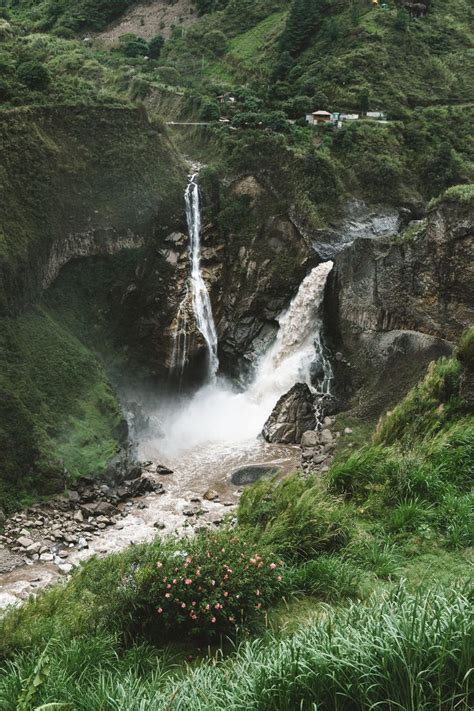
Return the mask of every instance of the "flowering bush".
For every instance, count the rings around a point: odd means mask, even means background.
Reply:
[[[175,636],[180,633],[211,639],[223,634],[232,635],[241,627],[258,621],[263,615],[269,604],[282,591],[282,561],[274,558],[268,551],[261,551],[235,532],[206,533],[186,542],[186,550],[164,550],[160,558],[137,569],[134,576],[139,604],[134,613],[135,619],[147,633],[157,637]]]

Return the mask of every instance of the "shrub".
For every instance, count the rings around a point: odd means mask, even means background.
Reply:
[[[118,51],[125,56],[132,58],[148,55],[148,45],[145,40],[131,33],[127,33],[120,36]]]
[[[431,517],[432,512],[431,508],[418,499],[414,499],[401,502],[390,514],[387,523],[387,528],[394,533],[411,532],[419,531],[420,528],[431,521]]]
[[[373,540],[369,541],[365,541],[349,546],[345,554],[346,557],[358,565],[373,573],[380,578],[389,580],[397,577],[400,566],[400,555],[395,545],[385,541]]]
[[[220,635],[234,635],[243,625],[256,624],[272,601],[282,589],[282,563],[263,546],[249,545],[248,538],[233,532],[206,533],[182,544],[183,550],[177,549],[161,556],[155,561],[139,567],[129,584],[136,589],[137,605],[133,606],[133,627],[137,626],[142,634],[160,639],[175,638],[177,634],[211,641]]]
[[[253,530],[253,534],[265,544],[277,550],[279,554],[290,559],[307,559],[321,552],[334,551],[347,544],[350,539],[352,529],[350,513],[340,500],[328,494],[320,483],[294,475],[279,483],[263,482],[244,493],[241,499],[238,515],[239,523]]]
[[[33,89],[44,90],[50,85],[50,76],[46,67],[42,64],[34,60],[30,60],[22,63],[18,66],[17,71],[18,77],[23,84]]]
[[[201,108],[200,113],[200,119],[206,121],[217,121],[220,117],[220,108],[218,104],[214,101],[209,99],[204,101]]]
[[[459,342],[456,352],[456,357],[463,366],[465,368],[470,371],[474,371],[474,327],[464,332]]]
[[[385,478],[384,468],[387,460],[388,451],[381,446],[366,446],[350,455],[345,461],[332,465],[328,477],[329,489],[334,492],[349,495],[357,500],[365,500],[371,491],[374,484],[381,484]]]
[[[295,593],[302,593],[332,601],[350,597],[355,597],[359,595],[362,576],[362,571],[351,562],[336,556],[323,555],[298,566],[293,566],[287,570],[285,577],[285,590]]]
[[[148,56],[153,59],[158,60],[161,54],[165,41],[164,37],[160,35],[156,35],[150,40],[148,48]]]

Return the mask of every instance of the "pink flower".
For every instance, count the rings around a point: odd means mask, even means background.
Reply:
[[[261,560],[258,564],[258,568],[264,567],[263,566],[263,562]]]
[[[192,620],[196,620],[197,619],[197,615],[194,613],[193,612],[190,616]]]
[[[164,610],[160,607],[158,607],[157,610],[156,610],[158,614],[161,614],[163,611]]]
[[[226,573],[226,575],[224,575],[223,579],[226,580],[228,580],[229,577]]]
[[[219,609],[222,607],[219,603],[216,603],[214,607],[218,610]]]
[[[181,604],[181,608],[185,608],[186,607],[186,603],[182,602]]]
[[[169,598],[167,599],[171,598],[171,594],[169,593],[165,593],[165,598]]]
[[[177,583],[177,579],[173,579],[172,583],[173,581],[173,584],[175,584]]]
[[[187,586],[188,584],[188,586],[192,584],[192,579],[186,578],[188,579],[184,579],[186,580],[184,581]]]
[[[214,617],[212,617],[211,620],[212,623],[215,623],[216,622],[216,618]]]
[[[171,589],[172,587],[172,585],[168,583],[166,586],[167,589]]]
[[[256,563],[256,559],[254,558],[250,558],[250,562],[251,564],[255,564]]]
[[[270,564],[270,568],[273,569],[275,569],[277,567],[276,563],[271,562],[273,563]]]
[[[226,591],[224,592],[223,593],[224,597],[228,597],[229,593]]]
[[[157,562],[156,566],[158,569],[162,567],[163,567],[163,563],[161,562]]]
[[[256,595],[259,596],[261,595],[259,594],[261,594],[259,589],[256,590]]]
[[[205,610],[208,611],[209,611],[210,607],[210,606],[208,603],[205,607]]]
[[[186,559],[186,563],[189,564],[192,562],[192,557],[187,557]]]

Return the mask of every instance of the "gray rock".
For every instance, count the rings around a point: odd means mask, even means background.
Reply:
[[[219,498],[219,493],[212,489],[209,489],[204,493],[203,498],[208,501],[213,501]]]
[[[42,544],[38,542],[34,542],[27,547],[27,552],[32,555],[35,554],[39,553],[42,547]]]
[[[323,429],[320,435],[321,442],[324,444],[329,444],[333,442],[333,436],[329,429]]]
[[[29,538],[23,535],[21,535],[17,540],[17,544],[20,546],[24,548],[28,548],[35,543],[34,542],[31,538]]]
[[[73,565],[69,563],[62,563],[57,566],[59,570],[62,574],[67,575],[71,573],[73,569]]]
[[[54,560],[54,558],[53,554],[44,552],[40,556],[40,561],[46,562],[50,562]]]
[[[346,427],[344,430],[344,434],[348,435],[353,433],[353,431],[350,427]]]
[[[87,540],[83,537],[80,537],[78,541],[78,549],[81,550],[87,549],[89,547],[88,544]]]
[[[301,440],[301,447],[305,448],[306,447],[314,447],[318,445],[320,437],[318,431],[310,430],[303,433]]]
[[[314,396],[306,384],[298,383],[279,399],[270,416],[267,420],[262,431],[263,436],[266,441],[274,443],[299,444],[304,432],[315,429],[316,423]]]

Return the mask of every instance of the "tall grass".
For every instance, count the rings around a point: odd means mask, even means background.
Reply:
[[[69,703],[74,710],[131,711],[160,710],[187,711],[287,711],[291,709],[317,709],[321,711],[349,711],[381,708],[396,711],[427,711],[472,708],[473,699],[470,678],[473,651],[474,611],[467,590],[420,592],[412,596],[400,588],[385,597],[372,599],[367,606],[352,604],[346,611],[328,609],[318,622],[314,622],[286,637],[270,636],[243,644],[226,660],[212,659],[175,671],[169,659],[154,656],[151,649],[144,650],[151,663],[135,667],[129,658],[120,658],[108,650],[108,639],[70,641],[50,648],[49,672],[35,694],[34,703]],[[0,710],[13,711],[35,664],[35,654],[22,654],[0,672]]]

